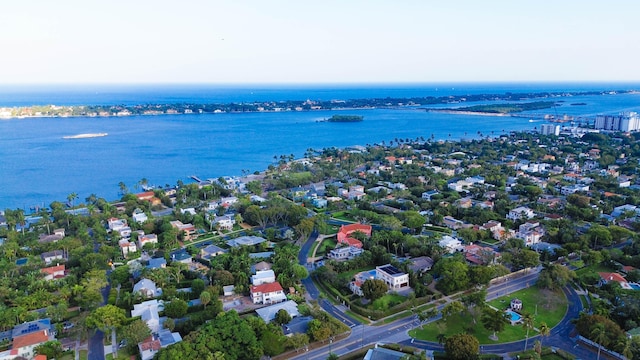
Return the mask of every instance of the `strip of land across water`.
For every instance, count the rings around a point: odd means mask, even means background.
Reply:
[[[425,108],[429,111],[434,111],[476,114],[487,114],[496,115],[549,108],[555,106],[555,101],[541,100],[569,96],[605,95],[631,93],[635,93],[635,90],[608,90],[603,91],[515,93],[491,94],[457,95],[436,97],[380,98],[341,100],[269,101],[265,102],[199,103],[149,104],[127,105],[76,105],[72,106],[44,105],[21,107],[6,107],[0,108],[0,118],[53,117],[98,117],[177,114],[231,113],[328,110],[385,108]],[[483,101],[507,101],[511,103],[484,105],[447,109],[429,109],[428,106],[433,105],[470,103]],[[513,103],[527,100],[540,100],[526,103]]]

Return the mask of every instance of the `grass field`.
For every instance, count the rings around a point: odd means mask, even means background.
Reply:
[[[417,328],[411,331],[409,335],[422,340],[437,341],[438,335],[442,333],[447,336],[462,332],[468,332],[477,337],[481,344],[492,344],[523,340],[526,336],[526,332],[521,325],[507,325],[504,331],[497,334],[499,340],[495,341],[488,337],[493,333],[483,327],[479,316],[475,324],[473,319],[467,312],[453,316],[446,321],[441,320],[425,325],[423,329]],[[543,292],[536,287],[531,287],[491,301],[489,305],[499,309],[506,309],[512,298],[517,298],[523,301],[523,311],[535,314],[537,304],[537,315],[534,315],[534,327],[538,327],[542,322],[546,322],[549,327],[553,327],[561,321],[567,311],[567,300],[563,293]],[[529,337],[537,335],[537,330],[532,330]]]
[[[338,241],[334,238],[325,238],[318,246],[316,252],[316,256],[321,256],[325,255],[331,250],[336,247]]]
[[[374,301],[370,306],[375,310],[385,311],[386,310],[405,301],[406,301],[406,297],[396,294],[387,294],[382,297]]]

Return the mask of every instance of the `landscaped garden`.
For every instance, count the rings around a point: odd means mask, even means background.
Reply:
[[[483,313],[477,309],[465,310],[442,319],[411,330],[410,335],[418,339],[430,341],[437,341],[443,337],[461,333],[469,333],[473,335],[483,344],[494,344],[521,340],[526,338],[526,331],[521,324],[511,325],[506,325],[503,330],[497,333],[498,340],[492,340],[493,331],[485,328],[481,319]],[[567,310],[567,299],[561,291],[553,292],[546,290],[542,290],[534,286],[488,302],[488,305],[500,310],[508,309],[511,299],[517,298],[523,301],[523,313],[530,313],[533,317],[534,329],[529,331],[529,338],[538,335],[537,328],[544,322],[550,328],[558,324],[564,316]]]

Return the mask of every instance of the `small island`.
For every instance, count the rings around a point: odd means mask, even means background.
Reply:
[[[332,117],[326,120],[326,121],[331,122],[359,122],[363,121],[364,116],[352,115],[333,115]]]
[[[500,114],[505,115],[527,111],[538,110],[550,108],[555,106],[555,102],[551,101],[539,101],[533,102],[516,104],[508,103],[496,104],[478,105],[466,107],[443,109],[442,110],[436,109],[430,109],[430,111],[459,112],[464,113],[493,114]]]

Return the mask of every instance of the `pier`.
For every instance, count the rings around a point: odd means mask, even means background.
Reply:
[[[191,175],[190,178],[199,183],[201,183],[204,181],[202,180],[198,177],[195,175]]]

